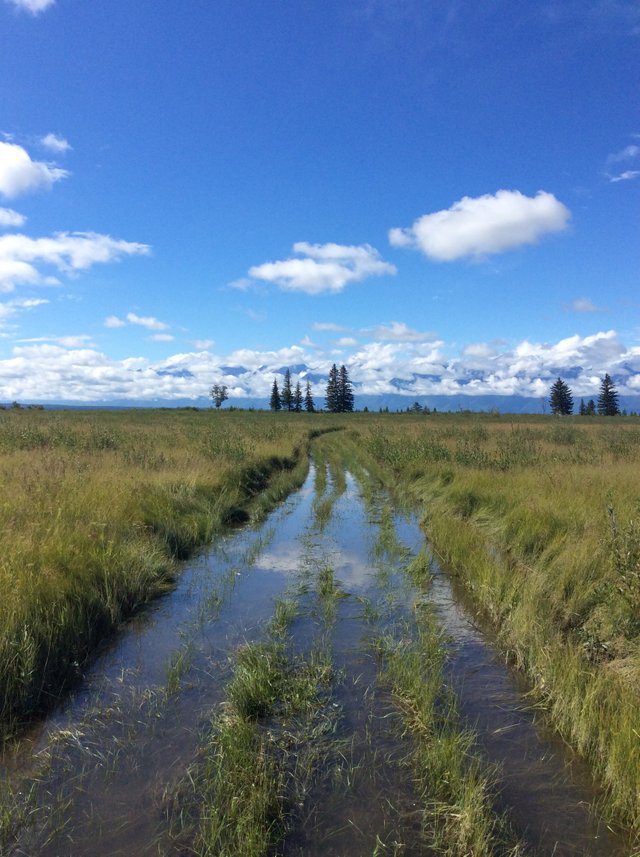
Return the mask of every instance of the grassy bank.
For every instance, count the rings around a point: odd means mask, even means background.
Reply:
[[[640,831],[640,725],[637,714],[640,702],[640,529],[637,518],[640,495],[640,428],[635,420],[526,418],[519,422],[505,418],[439,415],[435,418],[399,417],[354,425],[355,447],[365,451],[387,482],[423,504],[427,534],[446,565],[457,573],[498,629],[504,650],[528,673],[559,731],[590,761],[607,792],[607,804],[616,817]]]
[[[80,673],[88,656],[122,619],[171,584],[178,560],[212,538],[219,529],[261,514],[303,480],[307,467],[307,448],[310,434],[328,428],[328,418],[289,414],[280,415],[184,410],[165,411],[79,412],[0,411],[0,473],[3,491],[0,513],[3,548],[0,565],[0,732],[7,734],[26,717],[52,703],[67,683]]]

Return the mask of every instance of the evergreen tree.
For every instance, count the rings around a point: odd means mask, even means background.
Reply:
[[[618,394],[614,384],[610,376],[606,373],[600,385],[600,390],[598,398],[597,410],[599,415],[610,416],[614,416],[619,414],[620,410],[618,402]]]
[[[573,411],[573,398],[571,390],[565,382],[559,376],[550,389],[550,406],[552,414],[563,415],[570,415]]]
[[[290,412],[293,408],[293,392],[291,384],[291,374],[289,369],[287,368],[285,372],[281,398],[282,408]]]
[[[340,412],[353,412],[354,408],[354,397],[352,385],[346,368],[343,364],[340,369],[338,387],[339,385],[339,392]]]
[[[274,378],[271,394],[270,402],[270,406],[271,410],[276,411],[281,411],[282,405],[281,398],[276,378]]]
[[[338,370],[335,362],[330,370],[326,390],[326,409],[331,413],[339,413],[339,381]]]
[[[592,416],[596,415],[596,407],[594,399],[590,399],[587,404],[586,408],[585,415]]]
[[[293,394],[293,400],[292,407],[295,412],[301,412],[302,408],[303,400],[302,392],[299,380],[296,384],[295,390]]]
[[[587,409],[583,399],[581,398],[580,402],[579,411],[579,415],[581,416],[585,416],[587,412]]]
[[[315,412],[315,406],[314,401],[312,395],[311,388],[309,380],[307,380],[306,385],[305,397],[304,402],[305,410],[309,413]]]

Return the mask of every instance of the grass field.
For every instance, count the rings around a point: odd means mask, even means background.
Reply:
[[[0,559],[0,728],[7,734],[24,718],[49,705],[82,669],[83,663],[98,643],[127,615],[171,584],[176,559],[184,558],[197,546],[209,541],[220,528],[258,514],[288,493],[306,474],[308,441],[312,432],[327,429],[330,419],[288,414],[286,420],[275,420],[266,414],[182,410],[160,411],[41,412],[27,409],[0,411],[0,454],[2,555]]]
[[[439,415],[430,418],[396,417],[355,424],[351,433],[356,446],[375,462],[380,476],[395,490],[421,504],[426,532],[443,562],[460,576],[477,604],[497,628],[503,651],[527,672],[559,731],[588,759],[607,790],[609,806],[618,818],[640,830],[640,506],[640,425],[635,418],[500,418],[487,415]]]
[[[640,832],[640,425],[635,418],[568,418],[441,414],[427,416],[359,414],[341,416],[184,410],[78,412],[0,411],[0,471],[3,489],[0,513],[3,547],[0,563],[0,722],[6,735],[34,712],[47,707],[79,673],[95,648],[125,617],[172,584],[177,562],[227,526],[261,514],[301,482],[307,468],[307,448],[312,434],[338,427],[347,456],[381,477],[394,492],[422,508],[426,532],[444,565],[456,573],[497,630],[504,653],[525,670],[558,729],[589,760],[606,789],[612,814]],[[319,519],[331,510],[316,508]]]

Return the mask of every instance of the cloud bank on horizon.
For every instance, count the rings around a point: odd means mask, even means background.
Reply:
[[[213,383],[227,384],[232,399],[258,399],[267,405],[274,377],[282,379],[285,368],[293,367],[294,378],[309,379],[320,406],[323,401],[329,369],[333,362],[347,360],[356,395],[374,396],[402,395],[410,402],[436,396],[515,396],[545,399],[554,380],[559,376],[566,378],[576,397],[596,397],[602,375],[607,372],[615,379],[622,396],[640,396],[640,347],[627,347],[613,329],[587,337],[572,336],[553,343],[522,341],[509,350],[498,343],[472,343],[454,357],[446,357],[447,345],[431,333],[417,331],[400,322],[392,322],[374,331],[359,331],[360,339],[370,339],[363,344],[350,343],[350,353],[294,345],[268,351],[244,349],[223,356],[206,349],[175,354],[156,362],[140,356],[116,361],[97,349],[86,337],[43,337],[38,341],[25,341],[14,346],[12,356],[0,362],[6,400],[26,399],[36,401],[103,403],[129,401],[147,403],[190,400],[201,405]],[[133,319],[128,321],[155,330],[161,325],[156,319]],[[171,334],[155,334],[172,340]]]

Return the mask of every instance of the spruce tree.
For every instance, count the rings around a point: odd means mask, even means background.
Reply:
[[[276,411],[280,411],[282,407],[281,399],[276,377],[274,379],[271,394],[270,402],[270,406],[271,410]]]
[[[339,397],[339,381],[338,370],[335,362],[330,369],[326,391],[326,409],[331,413],[338,413],[340,404]]]
[[[293,391],[291,385],[291,374],[289,369],[287,368],[285,372],[281,398],[282,408],[290,412],[293,408]]]
[[[563,415],[570,415],[573,411],[573,398],[571,390],[565,382],[559,376],[550,389],[550,406],[552,414]]]
[[[340,412],[353,412],[354,408],[354,396],[351,382],[348,376],[348,372],[345,366],[343,364],[340,369],[339,380],[339,392]]]
[[[304,402],[305,410],[309,413],[315,412],[315,406],[314,401],[312,395],[311,388],[309,380],[307,380],[306,385],[305,397]]]
[[[600,390],[598,398],[597,409],[599,415],[608,416],[614,416],[619,414],[620,410],[618,402],[618,394],[614,384],[610,376],[606,373],[600,385]]]
[[[587,403],[585,415],[592,416],[596,415],[596,407],[594,399],[589,399],[588,403]]]
[[[580,402],[579,411],[579,415],[581,416],[585,416],[587,412],[587,409],[583,399],[581,398]]]
[[[293,394],[293,402],[292,407],[295,412],[301,412],[302,408],[303,400],[302,392],[299,380],[296,384],[295,390]]]

